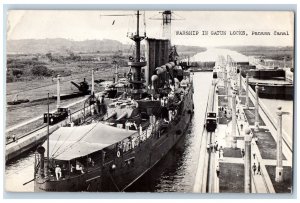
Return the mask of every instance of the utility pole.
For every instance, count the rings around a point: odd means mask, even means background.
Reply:
[[[242,80],[241,69],[238,69],[239,73],[239,96],[243,95],[242,94]]]
[[[235,148],[237,147],[236,132],[236,92],[237,91],[233,90],[232,95],[232,147]]]
[[[227,97],[233,99],[232,95],[228,95],[230,94],[231,86],[231,78],[228,78],[227,81]],[[230,104],[230,99],[226,100],[228,101],[228,105],[227,103],[228,107],[231,106],[232,108],[231,102]],[[234,91],[233,89],[232,92]]]
[[[246,109],[249,109],[249,76],[247,72],[246,74],[246,105],[245,103]]]
[[[115,82],[117,83],[119,79],[118,78],[118,63],[115,61],[113,62],[115,66]]]
[[[258,94],[259,89],[258,84],[256,84],[255,89],[256,94],[255,107],[255,121],[254,125],[255,125],[254,131],[257,131],[255,132],[259,131],[259,98],[258,96],[259,92]]]
[[[92,68],[92,86],[91,95],[94,95],[94,68]]]
[[[277,115],[277,163],[276,168],[275,181],[278,182],[282,182],[283,180],[283,174],[282,157],[282,115],[286,114],[290,114],[287,112],[283,112],[281,106],[279,106],[276,113]]]
[[[249,128],[245,128],[245,135],[244,139],[245,143],[245,147],[244,168],[244,192],[247,193],[251,193],[251,184],[252,186],[251,179],[251,142],[252,138],[250,134],[250,130]]]
[[[50,162],[50,157],[49,153],[50,155],[49,139],[49,132],[50,134],[49,129],[50,120],[49,115],[49,104],[50,106],[49,99],[49,94],[48,92],[47,103],[47,164],[46,173],[48,177]]]
[[[60,106],[60,75],[57,75],[57,110]]]
[[[225,69],[224,81],[225,95],[228,96],[228,92],[227,83],[227,70],[225,66],[224,70]]]
[[[170,40],[171,43],[171,28],[172,12],[170,10],[166,10],[162,13],[163,23],[163,31],[162,36],[165,40],[166,39]]]

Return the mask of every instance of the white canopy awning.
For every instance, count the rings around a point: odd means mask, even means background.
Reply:
[[[50,135],[49,143],[50,153],[50,158],[61,160],[70,160],[79,157],[85,156],[94,152],[121,141],[126,138],[138,132],[136,131],[123,129],[110,126],[106,125],[102,123],[93,123],[91,124],[82,126],[70,127],[62,127]],[[44,147],[46,148],[47,143],[44,143]]]

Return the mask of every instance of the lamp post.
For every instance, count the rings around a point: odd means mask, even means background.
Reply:
[[[228,82],[227,79],[228,81],[227,76],[227,70],[225,66],[224,70],[225,68],[224,82],[225,93],[226,97],[228,94],[228,90],[227,83]]]
[[[275,181],[278,182],[282,182],[283,180],[283,174],[282,157],[282,115],[287,114],[289,114],[289,112],[283,112],[281,106],[279,106],[276,113],[277,115],[277,162],[275,174]]]
[[[91,95],[94,95],[94,69],[92,69],[92,86]]]
[[[246,104],[245,102],[246,109],[249,109],[249,75],[247,72],[246,77]]]
[[[239,96],[243,95],[242,94],[242,81],[241,68],[238,69],[239,79]]]
[[[231,81],[229,77],[227,80],[227,92],[226,96],[229,98],[232,98],[232,96],[229,96],[231,87]],[[228,108],[230,105],[230,99],[228,99],[227,102]]]
[[[237,140],[235,139],[236,135],[236,92],[237,91],[233,90],[232,95],[232,147],[235,148],[237,147]]]
[[[60,75],[57,75],[57,110],[60,106]]]
[[[259,131],[259,100],[258,93],[259,89],[258,84],[256,84],[255,89],[256,94],[255,107],[255,121],[254,126],[255,124],[254,131],[257,131],[255,132]]]
[[[245,150],[244,167],[244,192],[247,193],[251,193],[251,158],[251,142],[252,138],[250,134],[250,130],[251,129],[247,128],[245,130],[245,135],[244,139],[245,143]]]

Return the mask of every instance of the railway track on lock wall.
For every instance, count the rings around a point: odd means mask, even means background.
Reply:
[[[11,139],[10,139],[6,142],[6,146],[8,146],[8,145],[13,143],[18,142],[18,140],[22,139],[29,136],[34,133],[36,133],[36,132],[41,130],[47,128],[47,124],[45,124],[41,126],[30,131],[23,134],[19,135],[15,141]],[[79,109],[73,112],[65,119],[63,121],[69,118],[74,114],[83,110],[84,108],[82,108],[80,109]],[[85,108],[86,109],[90,107],[90,105],[86,107]],[[56,123],[58,124],[61,122]],[[42,116],[41,119],[43,118]]]
[[[203,185],[204,188],[203,189],[205,188],[205,193],[212,193],[214,192],[215,174],[214,175],[215,169],[215,157],[216,153],[214,153],[214,149],[209,149],[211,150],[207,151],[207,157],[205,160],[207,161],[206,165],[207,167],[205,170],[206,174],[206,180],[204,180],[205,184],[205,186]],[[215,85],[213,80],[212,88],[210,92],[210,94],[207,108],[207,112],[214,112],[215,110],[215,91],[216,83]],[[215,142],[215,133],[213,132],[207,132],[207,141],[206,143],[207,145]]]

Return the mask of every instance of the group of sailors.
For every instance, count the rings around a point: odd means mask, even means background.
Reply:
[[[219,147],[218,141],[217,141],[213,143],[208,143],[207,146],[207,152],[210,153],[217,153],[218,151],[219,159],[223,159],[224,155],[224,151],[222,146]]]
[[[207,146],[207,150],[208,154],[210,152],[215,152],[219,150],[218,142],[216,141],[213,143],[208,143]]]
[[[138,137],[132,136],[134,137],[130,137],[122,141],[123,142],[119,145],[119,149],[117,150],[120,150],[124,152],[126,152],[138,146],[141,140],[139,137]]]
[[[221,117],[231,118],[232,114],[231,116],[231,109],[229,109],[226,107],[220,106],[219,109]]]
[[[65,164],[62,164],[62,168],[59,164],[56,164],[56,167],[54,169],[56,180],[60,180],[61,178],[67,174],[72,173],[70,174],[77,173],[83,174],[86,172],[84,171],[86,167],[78,160],[76,160],[75,163],[70,163],[69,168],[68,170]],[[86,160],[87,165],[85,166],[90,167],[91,167],[95,165],[95,164],[94,160],[90,157],[89,156]],[[84,160],[83,160],[84,162],[86,161]]]
[[[143,131],[141,124],[139,127],[139,134],[137,135],[131,136],[125,139],[120,142],[119,141],[118,147],[118,151],[126,152],[130,150],[135,148],[135,147],[139,146],[140,143],[145,141],[146,139],[150,137],[153,127],[151,124],[148,128],[149,129],[147,129]]]
[[[121,151],[126,152],[138,146],[140,141],[138,137],[129,137],[129,138],[123,141],[121,146],[120,144],[119,147],[120,148],[122,148],[119,150],[123,150]]]

